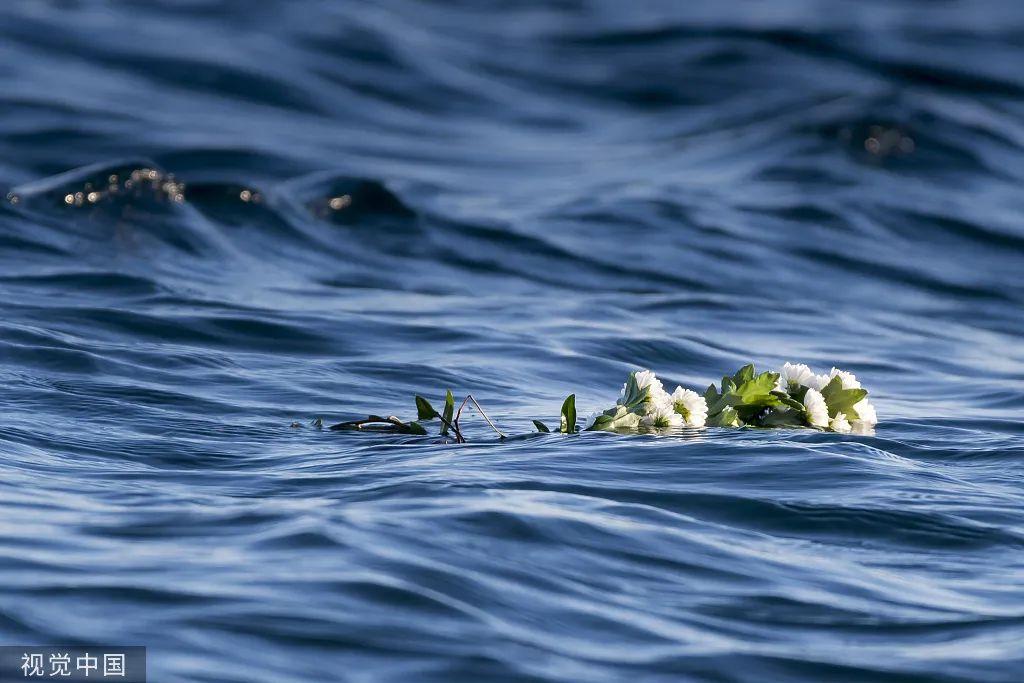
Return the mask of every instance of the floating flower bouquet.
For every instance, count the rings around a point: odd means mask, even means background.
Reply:
[[[679,386],[670,394],[652,371],[646,370],[631,372],[615,404],[605,410],[592,413],[585,421],[582,431],[655,432],[681,428],[727,427],[808,428],[844,433],[869,434],[877,422],[875,410],[867,398],[868,393],[853,374],[833,367],[828,374],[815,375],[807,365],[786,363],[779,372],[756,373],[753,365],[746,365],[734,374],[723,378],[719,386],[712,384],[701,394]],[[332,425],[332,430],[370,430],[427,435],[423,422],[436,419],[441,422],[440,435],[453,437],[457,442],[465,442],[459,423],[463,409],[471,403],[501,438],[505,437],[472,396],[467,396],[456,411],[453,394],[448,391],[443,412],[438,413],[424,397],[416,396],[418,420],[406,423],[393,416],[385,418],[371,415],[366,419]],[[579,430],[576,417],[575,395],[571,395],[563,402],[559,432],[575,433]],[[552,431],[542,422],[533,420],[540,432]]]

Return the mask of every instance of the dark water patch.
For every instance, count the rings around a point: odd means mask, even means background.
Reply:
[[[932,277],[910,269],[879,263],[868,263],[841,253],[827,252],[812,248],[805,248],[800,250],[801,255],[816,263],[826,263],[832,266],[844,268],[849,272],[909,285],[968,300],[987,299],[998,301],[1014,301],[1013,292],[991,287],[986,284],[981,284],[974,286],[964,283],[952,282],[940,276]]]
[[[310,172],[308,165],[293,159],[289,155],[243,146],[234,148],[228,147],[172,147],[154,154],[154,159],[162,168],[173,168],[192,188],[207,183],[222,185],[237,184],[247,188],[250,184],[266,187]]]
[[[286,353],[345,353],[339,343],[313,331],[301,331],[296,327],[285,322],[224,315],[218,316],[157,316],[124,310],[74,308],[70,309],[52,309],[54,314],[59,314],[55,327],[74,326],[76,321],[85,322],[100,336],[113,340],[123,335],[133,338],[155,342],[204,345],[226,345],[238,350],[248,347],[252,349],[273,349]]]
[[[61,256],[66,255],[65,251],[57,247],[41,243],[35,239],[27,239],[19,237],[15,235],[0,235],[0,250],[6,253],[17,254],[21,254],[34,252],[40,255]]]
[[[334,223],[359,229],[383,230],[390,226],[393,230],[404,227],[414,220],[415,213],[381,183],[359,178],[334,178],[319,186],[318,193],[327,196],[317,199],[311,200],[307,207],[314,215]]]
[[[147,278],[116,272],[79,272],[71,271],[41,275],[21,275],[10,277],[0,277],[0,281],[10,287],[22,287],[26,289],[39,288],[44,289],[48,288],[90,292],[108,296],[147,297],[162,291],[157,283]]]

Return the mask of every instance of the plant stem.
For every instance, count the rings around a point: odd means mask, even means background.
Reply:
[[[489,417],[474,397],[470,394],[468,394],[457,411],[454,420],[454,424],[458,426],[462,410],[467,404],[470,400],[487,423],[498,435],[502,439],[508,438],[495,424]]]
[[[395,416],[389,416],[385,418],[375,415],[370,415],[365,419],[357,420],[340,423],[330,426],[329,429],[333,431],[346,430],[381,431],[400,431],[407,430],[409,427]]]
[[[465,443],[466,441],[459,428],[457,419],[454,420],[454,424],[446,419],[439,413],[435,416],[454,433],[456,439],[456,443]]]

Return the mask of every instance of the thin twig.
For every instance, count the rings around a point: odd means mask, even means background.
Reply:
[[[398,431],[407,430],[409,427],[395,416],[389,416],[385,418],[375,415],[369,415],[366,419],[356,420],[340,423],[330,426],[329,429],[334,431],[347,430],[374,431]]]
[[[457,428],[460,423],[461,412],[469,400],[469,396],[467,396],[460,405],[458,409],[455,414],[453,422]]]
[[[456,438],[456,443],[465,443],[465,439],[462,434],[458,426],[458,421],[455,420],[454,424],[445,419],[440,413],[436,413],[436,417],[446,426],[451,430],[452,430]]]
[[[468,395],[468,397],[473,403],[482,417],[483,417],[488,424],[502,439],[507,438],[507,435],[502,432],[489,417],[477,401],[472,395]]]
[[[487,423],[502,439],[507,438],[505,434],[499,429],[489,417],[474,397],[470,394],[468,394],[460,406],[455,416],[454,423],[458,425],[462,410],[468,402],[472,401],[477,410]]]

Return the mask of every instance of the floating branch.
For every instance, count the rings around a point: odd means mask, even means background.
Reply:
[[[585,421],[581,431],[631,432],[712,427],[807,428],[842,433],[871,434],[877,422],[875,410],[867,398],[868,393],[853,374],[833,367],[828,374],[816,375],[806,365],[785,363],[779,372],[756,372],[753,364],[745,365],[732,375],[724,376],[719,385],[711,384],[702,394],[679,386],[670,395],[652,371],[642,370],[630,373],[613,407],[592,413]],[[438,412],[424,396],[416,395],[417,421],[404,422],[397,417],[371,415],[364,419],[334,424],[329,429],[336,431],[364,431],[427,435],[423,422],[438,419],[441,437],[453,436],[457,444],[466,442],[460,423],[463,410],[471,404],[500,439],[508,438],[471,394],[467,395],[456,410],[453,392],[447,390],[443,412]],[[571,393],[562,403],[558,432],[575,435],[581,430],[577,422],[576,395]],[[532,420],[540,433],[552,432],[543,421]]]
[[[329,429],[333,431],[359,431],[386,432],[406,434],[427,435],[426,430],[417,422],[405,423],[395,416],[382,417],[371,415],[364,419],[338,423],[330,426]]]

